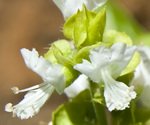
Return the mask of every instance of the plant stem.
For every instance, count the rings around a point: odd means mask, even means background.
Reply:
[[[96,117],[97,121],[97,124],[95,125],[107,125],[106,115],[105,112],[105,108],[101,105],[100,104],[95,102],[94,100],[93,102],[93,91],[94,87],[93,89],[92,84],[95,84],[91,82],[90,83],[90,93],[92,102]]]
[[[134,112],[135,114],[135,104],[132,100],[131,105],[131,109],[130,107],[131,114],[133,125],[135,125],[136,121],[135,116]]]

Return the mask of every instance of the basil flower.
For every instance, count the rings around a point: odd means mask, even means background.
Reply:
[[[77,0],[79,1],[73,0],[53,0],[54,2],[58,7],[61,11],[65,19],[66,19],[74,14],[80,9],[82,9],[83,3],[88,9],[93,10],[94,10],[101,6],[105,4],[107,0]]]
[[[100,84],[104,83],[104,95],[107,108],[108,106],[109,111],[116,110],[123,110],[128,107],[129,107],[130,101],[136,97],[136,94],[133,86],[129,87],[125,84],[122,82],[121,82],[114,80],[119,77],[122,72],[126,67],[131,59],[137,47],[131,46],[130,47],[123,43],[120,42],[113,44],[111,48],[107,48],[103,46],[101,46],[92,50],[91,51],[89,56],[90,60],[91,61],[85,60],[83,58],[83,62],[74,66],[74,70],[75,69],[89,77],[89,79],[98,84]]]
[[[149,94],[150,88],[150,54],[149,56],[150,52],[150,48],[145,46],[139,46],[138,49],[137,49],[141,56],[141,61],[137,68],[136,69],[135,74],[134,72],[134,77],[131,84],[134,85],[137,90],[141,90],[138,92],[140,92],[140,96],[139,99],[142,103],[145,106],[150,108],[150,98]]]
[[[21,92],[26,92],[27,90],[27,94],[25,95],[23,100],[17,104],[13,106],[11,103],[8,103],[5,107],[5,111],[14,113],[13,114],[13,116],[16,116],[22,119],[27,119],[33,116],[38,113],[40,109],[48,99],[50,97],[54,90],[55,90],[59,93],[62,93],[65,87],[65,79],[62,71],[62,67],[60,65],[56,65],[52,64],[46,60],[41,56],[39,58],[39,56],[38,52],[34,49],[31,51],[30,51],[26,49],[21,49],[21,53],[24,59],[25,63],[29,69],[30,69],[39,75],[43,79],[43,83],[31,87],[26,89],[20,90],[17,87],[13,87],[12,89],[15,94],[17,94]]]

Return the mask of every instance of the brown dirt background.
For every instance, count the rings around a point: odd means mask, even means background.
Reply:
[[[65,100],[65,96],[59,96],[55,93],[52,97],[41,110],[40,113],[31,119],[27,120],[22,120],[15,118],[10,117],[13,114],[4,112],[4,107],[6,103],[11,102],[15,104],[22,98],[23,94],[17,95],[13,95],[10,89],[11,87],[16,86],[20,88],[24,88],[41,82],[41,79],[35,74],[31,71],[27,69],[25,65],[19,52],[20,48],[36,48],[41,54],[45,52],[50,42],[58,39],[64,37],[60,31],[64,21],[62,16],[56,6],[52,2],[51,0],[0,0],[0,125],[43,125],[49,121],[51,117],[51,111],[57,107],[57,105]],[[125,8],[132,14],[133,14],[138,21],[148,30],[150,30],[150,1],[146,0],[118,0],[122,5]]]

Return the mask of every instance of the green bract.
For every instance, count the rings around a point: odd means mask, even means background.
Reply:
[[[46,59],[53,63],[58,63],[59,62],[59,58],[58,60],[57,56],[63,56],[64,58],[68,58],[65,60],[69,60],[69,56],[71,59],[72,52],[71,45],[68,41],[64,40],[60,40],[53,42],[51,45],[51,46],[48,51],[44,56]],[[62,59],[61,61],[63,61]]]
[[[76,78],[78,73],[73,68],[74,62],[72,58],[74,50],[74,49],[71,48],[71,43],[67,42],[69,41],[63,40],[57,40],[59,41],[55,41],[54,44],[53,42],[49,50],[45,55],[45,58],[49,61],[53,63],[57,63],[62,65],[64,67],[63,70],[66,80],[66,86],[67,86]]]
[[[105,8],[100,11],[97,13],[87,10],[85,6],[82,7],[84,8],[80,11],[79,9],[77,13],[68,19],[64,25],[63,30],[64,36],[71,40],[73,40],[74,43],[77,48],[81,48],[82,47],[91,45],[96,44],[96,43],[101,41],[102,39],[103,33],[105,26],[106,11]]]
[[[130,46],[132,45],[132,41],[131,39],[126,33],[118,32],[114,30],[108,30],[104,33],[103,42],[110,43],[114,44],[114,43],[118,42],[122,42]],[[122,71],[121,76],[125,75],[129,73],[133,72],[140,62],[140,55],[136,52],[132,58],[130,62],[123,72]]]
[[[140,57],[139,53],[136,52],[132,58],[130,62],[125,69],[121,74],[121,76],[125,75],[134,71],[139,64],[140,62]]]

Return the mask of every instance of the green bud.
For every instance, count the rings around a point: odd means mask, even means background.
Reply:
[[[80,10],[74,15],[68,19],[64,25],[63,30],[64,35],[69,39],[73,40],[74,43],[77,48],[79,49],[85,46],[87,46],[95,44],[101,41],[102,39],[103,34],[105,26],[106,16],[106,12],[105,8],[101,10],[97,13],[94,12],[89,10],[84,6],[83,7],[83,8],[80,12]]]

